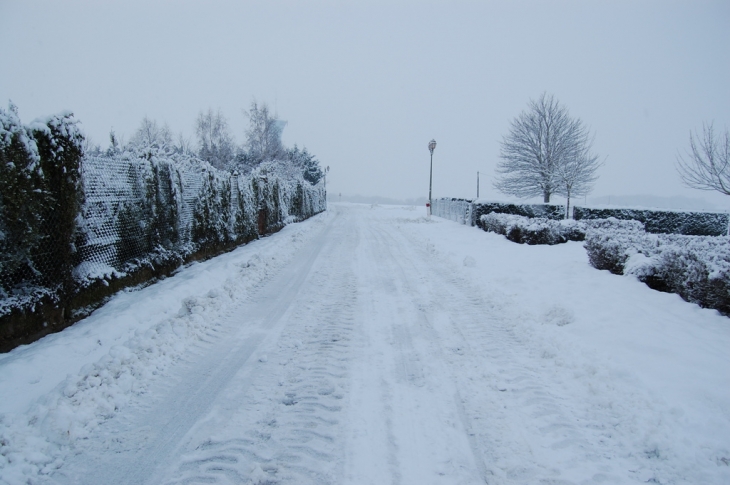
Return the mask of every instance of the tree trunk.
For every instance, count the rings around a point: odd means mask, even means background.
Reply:
[[[550,192],[545,191],[544,194],[544,203],[549,203],[550,201]]]

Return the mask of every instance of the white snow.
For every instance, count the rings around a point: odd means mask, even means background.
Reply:
[[[730,478],[730,319],[667,294],[651,290],[632,276],[621,277],[591,268],[581,243],[541,246],[517,245],[500,236],[435,217],[427,219],[420,208],[336,204],[328,212],[204,263],[194,264],[149,288],[121,293],[87,319],[66,330],[0,356],[0,483],[497,483],[603,483],[726,484]]]

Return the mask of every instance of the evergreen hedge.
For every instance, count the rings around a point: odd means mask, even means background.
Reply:
[[[201,160],[155,148],[112,154],[106,157],[86,157],[83,148],[84,138],[72,113],[64,113],[23,126],[14,105],[8,111],[0,110],[0,352],[59,330],[88,314],[121,288],[142,284],[170,274],[186,262],[211,257],[282,228],[285,224],[304,219],[327,209],[323,184],[314,185],[276,161],[264,163],[245,176],[218,170]]]
[[[585,244],[591,265],[599,269],[605,269],[617,275],[633,275],[652,288],[660,291],[676,293],[688,302],[695,303],[704,308],[715,309],[726,316],[730,316],[730,248],[726,236],[695,236],[660,234],[652,234],[634,230],[598,231],[589,232]]]
[[[643,225],[637,221],[622,221],[612,218],[601,220],[582,221],[568,220],[555,220],[544,218],[531,218],[506,214],[491,213],[481,216],[479,227],[488,232],[492,232],[503,235],[513,242],[531,245],[551,245],[563,243],[569,241],[584,241],[588,232],[596,230],[610,231],[615,230],[643,230]]]
[[[560,220],[565,218],[565,213],[566,209],[564,205],[554,204],[519,204],[495,202],[474,202],[472,212],[475,223],[481,220],[481,216],[491,213],[505,214],[522,216],[532,218],[543,218],[553,220]]]
[[[573,215],[575,220],[606,219],[611,217],[622,220],[637,220],[644,224],[647,232],[652,233],[691,235],[704,236],[720,236],[728,234],[729,215],[725,213],[699,212],[688,212],[621,208],[597,208],[575,207]]]

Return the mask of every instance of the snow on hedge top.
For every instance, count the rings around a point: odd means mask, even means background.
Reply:
[[[40,157],[36,143],[29,135],[27,128],[22,125],[17,112],[17,107],[10,101],[8,112],[0,108],[0,148],[8,147],[15,141],[20,143],[29,159],[30,163],[25,169],[32,171],[39,168]]]

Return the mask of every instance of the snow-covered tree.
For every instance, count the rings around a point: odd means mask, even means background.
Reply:
[[[74,253],[77,217],[82,199],[80,166],[84,150],[84,137],[71,113],[63,113],[33,122],[27,127],[21,124],[15,106],[11,103],[9,111],[0,110],[0,294],[22,289],[25,284],[57,289],[69,290]]]
[[[302,175],[306,181],[315,186],[323,176],[323,174],[319,162],[314,155],[310,154],[305,147],[300,151],[296,144],[292,149],[287,150],[287,157],[290,162],[301,171]]]
[[[44,277],[49,281],[60,284],[65,291],[70,292],[72,288],[71,273],[74,263],[77,227],[77,219],[83,199],[81,176],[81,161],[85,154],[85,138],[80,129],[79,123],[71,112],[64,112],[44,119],[34,121],[29,127],[37,144],[43,175],[44,208],[41,214],[43,219],[42,230],[44,234],[43,248],[38,248],[39,253],[35,259],[44,266]]]
[[[175,146],[175,151],[179,154],[185,156],[190,156],[195,152],[193,144],[189,138],[184,136],[184,135],[181,131],[178,135],[177,140]]]
[[[173,136],[167,124],[159,125],[155,120],[151,120],[146,116],[142,121],[140,126],[130,140],[129,144],[131,149],[148,158],[161,151],[165,152],[171,150],[173,146]]]
[[[714,190],[726,195],[730,195],[730,132],[726,129],[722,135],[716,137],[713,124],[703,124],[702,138],[690,132],[690,151],[684,156],[680,154],[678,160],[677,169],[684,184],[691,188],[702,190]]]
[[[116,133],[112,127],[109,134],[109,146],[105,154],[107,156],[114,156],[120,153],[124,144],[123,142]]]
[[[8,112],[0,108],[0,276],[0,297],[12,289],[18,281],[22,281],[22,275],[33,267],[31,252],[39,245],[42,238],[41,225],[42,198],[38,196],[42,178],[42,171],[37,146],[29,131],[21,123],[16,106],[10,102]]]
[[[204,112],[200,112],[196,121],[196,134],[198,138],[198,156],[202,159],[207,161],[216,168],[221,169],[225,169],[234,157],[235,151],[235,147],[233,139],[229,131],[228,123],[220,110],[215,112],[210,108]]]
[[[597,180],[596,170],[602,165],[597,156],[590,152],[591,143],[587,142],[583,151],[577,153],[573,156],[566,159],[557,168],[555,173],[558,184],[556,191],[559,195],[566,197],[566,218],[570,218],[570,203],[571,197],[576,197],[586,195],[592,191],[594,182]]]
[[[246,137],[245,148],[247,151],[247,163],[252,166],[256,166],[263,162],[282,159],[285,155],[285,151],[281,140],[281,136],[284,125],[283,122],[272,117],[266,104],[258,105],[256,101],[253,101],[247,113],[249,120],[249,128],[246,132]]]
[[[523,198],[542,196],[545,203],[550,202],[551,196],[564,190],[564,185],[557,173],[568,173],[571,167],[578,167],[574,162],[587,153],[590,148],[590,137],[589,132],[580,119],[572,118],[567,109],[563,106],[551,95],[543,93],[537,101],[530,100],[527,109],[511,122],[509,133],[503,137],[500,154],[501,160],[497,168],[498,175],[494,186],[503,193]]]

